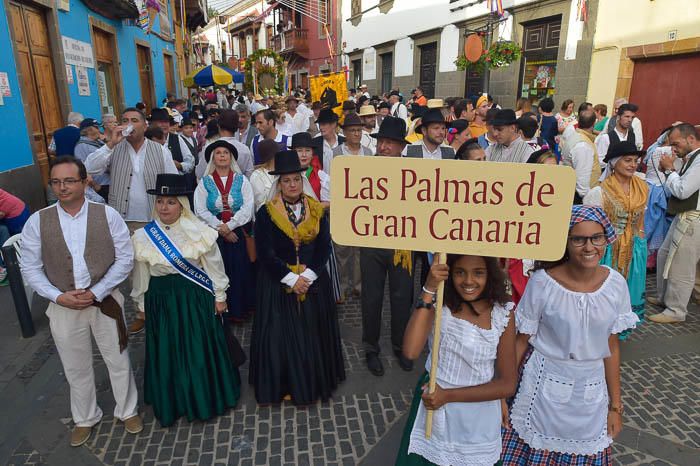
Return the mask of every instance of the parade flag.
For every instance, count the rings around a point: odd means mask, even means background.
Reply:
[[[313,102],[320,101],[322,108],[331,108],[342,120],[342,104],[348,97],[347,83],[343,71],[335,73],[310,77],[309,82],[312,100]]]
[[[564,253],[576,180],[574,171],[570,167],[544,165],[408,158],[339,156],[333,159],[331,174],[331,198],[333,202],[331,228],[333,240],[341,245],[395,249],[545,260],[559,260]]]

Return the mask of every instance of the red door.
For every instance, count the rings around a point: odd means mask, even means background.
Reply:
[[[700,52],[686,55],[635,60],[631,91],[629,101],[639,106],[638,116],[643,123],[644,147],[648,147],[659,135],[661,131],[676,121],[683,121],[696,125],[700,124],[700,107],[697,101],[697,88],[692,84],[700,82]]]

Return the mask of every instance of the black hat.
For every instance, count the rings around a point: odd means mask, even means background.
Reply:
[[[290,102],[288,101],[293,100],[297,102],[300,100],[296,97],[297,96],[292,95],[288,95],[285,99],[285,103]]]
[[[342,110],[348,110],[355,111],[356,109],[356,105],[353,101],[347,100],[343,102],[342,106]]]
[[[166,109],[162,108],[153,108],[149,120],[153,122],[154,121],[165,121],[169,122],[170,120],[170,115],[168,111]]]
[[[549,152],[549,149],[540,149],[535,151],[531,154],[526,162],[527,163],[537,163],[539,157],[548,152]]]
[[[409,110],[413,117],[414,118],[421,118],[425,115],[428,110],[429,109],[425,106],[420,105],[416,104],[413,104]]]
[[[387,102],[381,102],[378,107],[378,110],[381,109],[385,108],[390,110],[391,109],[391,105]]]
[[[222,147],[228,149],[231,153],[235,161],[238,159],[238,152],[235,146],[227,141],[219,139],[206,146],[205,151],[205,160],[210,160],[211,155],[215,149]]]
[[[500,126],[517,125],[517,118],[514,110],[510,109],[503,109],[496,112],[494,119],[489,123],[493,126]]]
[[[99,128],[99,124],[96,119],[90,118],[85,118],[80,124],[79,126],[81,130],[86,128],[91,127]]]
[[[343,123],[342,126],[344,128],[351,126],[363,126],[363,124],[362,120],[357,113],[353,111],[353,112],[346,115]]]
[[[188,126],[194,126],[194,125],[193,121],[189,118],[185,118],[181,121],[180,125],[181,127]]]
[[[381,138],[385,138],[395,140],[404,143],[411,143],[405,139],[406,135],[406,124],[404,120],[400,118],[390,116],[386,116],[382,121],[378,133],[372,133],[371,136],[378,139]]]
[[[338,115],[334,111],[330,109],[326,108],[321,110],[317,119],[315,123],[337,123],[339,119]]]
[[[606,163],[615,158],[619,157],[632,155],[633,156],[642,156],[646,154],[646,151],[642,151],[638,150],[634,142],[628,141],[622,141],[618,143],[614,143],[609,146],[608,151],[605,156],[603,162]]]
[[[293,150],[286,150],[275,153],[275,170],[268,173],[272,175],[281,175],[293,173],[297,173],[305,171],[306,169],[301,167],[297,152]]]
[[[157,174],[155,189],[148,189],[147,193],[152,195],[165,196],[178,196],[190,194],[194,192],[194,190],[188,187],[185,175],[173,174]]]
[[[312,148],[316,153],[318,150],[318,144],[313,138],[310,133],[305,131],[303,132],[295,133],[292,137],[291,142],[290,149],[295,149],[301,147]]]
[[[421,123],[415,128],[415,132],[422,135],[422,127],[431,123],[441,123],[446,124],[444,118],[440,109],[434,108],[432,109],[428,109],[425,113],[421,118]]]

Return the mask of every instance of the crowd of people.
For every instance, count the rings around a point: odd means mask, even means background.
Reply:
[[[623,403],[620,382],[620,342],[646,320],[662,324],[684,322],[695,287],[696,267],[700,262],[700,132],[690,122],[675,122],[645,147],[637,106],[619,98],[609,118],[606,106],[565,100],[556,114],[554,100],[518,100],[514,109],[501,107],[487,94],[466,98],[430,99],[417,87],[408,98],[397,90],[371,97],[364,84],[342,104],[342,115],[311,101],[302,89],[281,98],[212,88],[192,93],[189,101],[172,99],[145,115],[142,104],[96,120],[71,113],[67,127],[55,133],[49,185],[56,203],[33,214],[13,196],[0,189],[0,235],[22,232],[24,280],[51,302],[46,312],[71,391],[72,446],[82,445],[103,415],[96,403],[90,336],[94,336],[109,370],[116,403],[114,414],[131,434],[143,429],[127,347],[129,334],[146,331],[145,400],[163,427],[181,418],[206,420],[237,406],[242,384],[238,368],[249,359],[249,380],[260,405],[288,402],[302,406],[329,399],[346,376],[336,305],[353,296],[361,300],[362,338],[368,372],[378,377],[385,373],[380,344],[385,283],[388,277],[391,347],[400,368],[409,372],[431,339],[435,313],[442,313],[436,391],[427,391],[430,357],[419,380],[396,464],[612,464],[610,443],[622,428]],[[521,258],[449,256],[446,264],[433,263],[428,253],[335,244],[330,233],[330,172],[333,159],[340,155],[398,157],[560,165],[575,170],[576,184],[566,249],[558,262],[543,263]],[[119,285],[126,280],[139,315],[127,328]],[[251,347],[243,349],[230,328],[252,320]],[[646,275],[656,269],[657,297],[645,296]],[[434,309],[439,283],[445,282],[444,309]],[[424,431],[427,411],[434,411],[431,438]],[[644,314],[645,299],[661,310],[651,317]],[[420,264],[420,293],[414,297],[414,277]]]

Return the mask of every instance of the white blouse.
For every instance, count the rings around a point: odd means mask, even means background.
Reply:
[[[434,411],[431,439],[425,438],[425,422],[427,411],[421,401],[412,431],[408,452],[417,454],[435,464],[456,466],[469,465],[484,465],[491,466],[499,460],[501,452],[501,408],[500,399],[481,402],[464,402],[448,403]],[[502,334],[507,327],[514,305],[509,303],[504,306],[496,304],[492,308],[490,329],[484,329],[465,320],[454,317],[448,307],[443,306],[439,352],[439,362],[436,380],[441,387],[448,389],[475,386],[490,382],[494,376],[498,345]],[[431,360],[429,355],[425,369],[430,372]],[[432,336],[429,340],[429,347],[432,347]]]
[[[275,177],[269,174],[269,172],[266,168],[260,167],[253,171],[250,177],[250,182],[252,187],[254,198],[254,209],[256,213],[261,206],[265,204],[270,190],[272,187]]]
[[[243,174],[235,174],[235,176],[242,178],[241,192],[242,196],[242,206],[233,214],[227,225],[231,231],[250,222],[254,216],[254,194],[251,183]],[[206,177],[200,181],[195,190],[194,197],[194,206],[195,214],[204,222],[212,228],[217,229],[223,222],[217,218],[215,214],[208,209],[207,200],[209,193],[205,187]],[[215,206],[220,212],[223,208],[223,206],[221,194],[217,192],[218,195],[215,202]],[[232,192],[228,196],[228,204],[232,208],[234,201]],[[226,185],[228,177],[221,177],[222,184]],[[231,190],[234,191],[233,185]]]
[[[516,325],[519,333],[531,335],[530,343],[534,349],[524,368],[511,413],[511,423],[516,432],[531,448],[580,455],[596,455],[613,443],[607,432],[608,397],[604,361],[610,354],[608,339],[612,335],[635,326],[639,319],[632,311],[627,283],[619,273],[607,267],[608,276],[598,290],[590,293],[575,292],[565,288],[542,269],[532,275],[516,311]]]
[[[173,224],[167,226],[158,222],[159,227],[170,239],[185,259],[195,266],[205,271],[212,281],[216,302],[226,302],[226,291],[229,285],[229,280],[225,272],[222,256],[216,243],[216,233],[210,230],[204,235],[200,241],[193,241],[185,232],[178,221]],[[179,273],[170,263],[156,248],[148,237],[143,228],[135,232],[132,238],[135,256],[134,268],[132,274],[133,286],[131,296],[135,301],[138,309],[144,311],[144,296],[149,287],[150,277],[156,277]],[[202,229],[207,228],[200,224]]]
[[[600,360],[610,356],[608,341],[609,336],[634,327],[639,320],[632,310],[628,286],[622,275],[606,266],[609,271],[608,276],[598,290],[588,293],[571,291],[563,287],[544,270],[538,270],[532,274],[516,312],[517,332],[532,335],[529,343],[546,357],[562,360]]]

